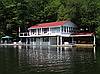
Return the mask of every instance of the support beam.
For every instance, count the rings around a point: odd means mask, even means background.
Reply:
[[[69,32],[69,26],[68,28],[68,34]]]
[[[48,45],[50,45],[50,36],[49,39]]]
[[[57,45],[59,45],[59,36],[57,36]]]
[[[74,43],[74,38],[72,36],[72,43]]]
[[[26,44],[28,44],[28,39],[26,37]]]
[[[32,42],[30,37],[29,40],[29,44],[33,43]]]
[[[62,45],[62,35],[60,38],[60,45]]]
[[[94,60],[96,60],[96,50],[94,46]]]
[[[43,42],[41,37],[40,40],[40,45],[42,45],[42,41]]]
[[[33,34],[31,32],[31,28],[29,31],[29,35]]]
[[[19,27],[19,37],[20,35],[20,25]]]
[[[36,29],[36,35],[38,35],[38,29]]]
[[[41,36],[42,34],[42,27],[41,29]]]
[[[94,38],[93,44],[95,45],[95,41],[96,41],[95,35],[93,36]]]
[[[50,34],[50,26],[49,28],[49,36]]]

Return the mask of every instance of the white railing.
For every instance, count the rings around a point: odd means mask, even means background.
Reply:
[[[39,33],[30,33],[26,32],[24,33],[19,33],[19,37],[27,37],[31,36],[29,37],[36,36],[55,36],[59,35],[59,36],[64,35],[71,34],[69,33],[59,33],[61,32],[58,33],[54,32],[56,33],[49,32],[43,33],[45,32]]]
[[[19,36],[29,36],[29,33],[27,32],[23,33],[19,33]]]

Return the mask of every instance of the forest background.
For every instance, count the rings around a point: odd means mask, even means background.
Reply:
[[[48,22],[59,21],[70,20],[81,27],[85,31],[87,27],[89,32],[94,32],[96,33],[97,43],[99,43],[100,41],[100,0],[0,0],[0,37],[7,35],[8,35],[12,36],[16,38],[18,35],[18,27],[21,27],[21,30],[22,32],[27,31],[27,28],[33,25],[35,25],[39,23]]]

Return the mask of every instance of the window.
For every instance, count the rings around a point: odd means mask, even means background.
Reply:
[[[72,27],[72,32],[74,32],[74,27]]]
[[[69,32],[72,32],[72,27],[69,27]]]
[[[49,28],[44,28],[41,30],[45,33],[47,33],[49,30]]]
[[[64,26],[64,32],[66,32],[66,26]]]
[[[62,25],[61,30],[63,33],[63,27]]]
[[[69,33],[70,31],[70,26],[69,28]]]
[[[36,34],[36,29],[32,29],[31,32],[34,34]]]

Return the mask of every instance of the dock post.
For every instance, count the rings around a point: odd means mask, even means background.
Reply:
[[[33,39],[29,38],[29,44],[33,43],[30,41]]]
[[[68,29],[68,34],[70,31],[69,30],[69,26]]]
[[[74,38],[72,36],[72,44],[74,42]]]
[[[94,60],[96,60],[96,50],[94,46]]]
[[[20,36],[20,25],[19,27],[19,38]]]
[[[62,35],[60,38],[60,45],[62,45]]]
[[[94,40],[93,44],[95,45],[95,41],[96,39],[94,34]]]
[[[59,45],[59,36],[57,36],[57,45]]]
[[[38,35],[38,29],[36,29],[36,35]]]
[[[26,37],[26,44],[28,44],[28,39]]]
[[[42,38],[40,38],[40,45],[42,45]]]
[[[50,42],[50,36],[49,39],[48,45],[52,44]]]

